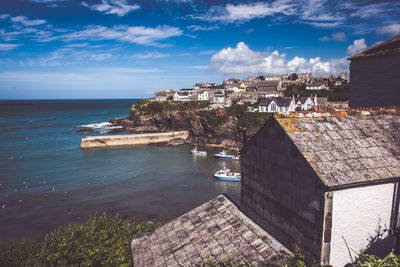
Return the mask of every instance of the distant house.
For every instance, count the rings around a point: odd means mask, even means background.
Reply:
[[[290,112],[295,111],[295,104],[293,99],[289,98],[276,97],[274,98],[266,98],[261,100],[258,106],[259,112]]]
[[[318,105],[317,99],[316,95],[315,97],[296,97],[294,101],[295,101],[295,107],[296,109],[305,110],[312,110],[312,107]]]
[[[168,89],[168,90],[156,92],[154,95],[155,95],[155,99],[159,101],[164,101],[168,100],[168,98],[174,95],[174,91],[170,89]]]
[[[185,88],[176,92],[173,96],[173,100],[176,101],[192,101],[194,97],[194,90],[191,88]]]
[[[354,257],[368,249],[368,253],[387,252],[400,245],[399,231],[400,173],[400,115],[391,113],[372,115],[364,115],[332,114],[310,113],[305,117],[301,112],[298,117],[271,118],[249,142],[241,154],[241,169],[242,177],[240,206],[243,212],[288,248],[293,250],[293,244],[299,243],[308,258],[324,265],[342,266],[352,262],[349,253]]]
[[[328,89],[328,87],[321,83],[311,83],[306,85],[306,90],[319,90]]]
[[[350,58],[350,89],[349,104],[351,108],[364,107],[398,106],[400,103],[400,53],[400,34],[390,40],[375,46]]]
[[[203,89],[199,91],[197,97],[198,95],[198,100],[201,101],[208,101],[209,99],[209,92],[207,90]]]

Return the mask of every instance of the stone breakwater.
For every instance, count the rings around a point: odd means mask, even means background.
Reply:
[[[81,142],[81,148],[89,148],[100,147],[117,146],[140,145],[163,143],[167,143],[177,139],[182,140],[186,140],[189,135],[189,131],[176,131],[172,132],[153,133],[135,134],[116,135],[102,136],[91,136],[83,138]]]

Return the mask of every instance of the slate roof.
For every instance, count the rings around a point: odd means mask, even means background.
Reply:
[[[152,233],[136,238],[132,242],[133,263],[134,267],[143,266],[178,266],[178,263],[183,263],[179,266],[191,266],[204,261],[207,254],[213,260],[236,259],[242,261],[246,260],[257,265],[266,264],[270,266],[280,266],[280,262],[293,254],[289,251],[269,234],[258,226],[241,212],[233,203],[224,196],[220,195],[163,226],[157,229]]]
[[[289,107],[292,100],[293,99],[288,98],[276,97],[272,98],[265,98],[261,100],[258,106],[268,106],[273,100],[277,105],[279,107]]]
[[[351,60],[365,57],[382,55],[391,54],[399,54],[400,52],[400,35],[398,35],[382,43],[372,47],[368,49],[349,58]]]
[[[279,123],[315,171],[325,185],[329,188],[341,188],[349,186],[388,182],[393,181],[393,178],[400,178],[400,114],[356,115],[347,115],[335,117],[328,114],[314,113],[314,116],[300,118],[296,117],[276,118]]]
[[[297,97],[296,96],[295,101],[297,104],[300,100],[301,104],[304,104],[307,100],[309,97],[299,96],[301,97]],[[313,101],[312,97],[311,100]]]

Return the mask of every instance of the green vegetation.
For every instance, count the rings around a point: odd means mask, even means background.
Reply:
[[[236,262],[232,259],[228,259],[220,262],[210,260],[209,254],[208,256],[207,254],[205,261],[201,264],[196,264],[196,267],[254,267],[254,265],[247,262],[248,261],[242,262]]]
[[[354,265],[357,267],[385,267],[400,266],[400,255],[397,255],[392,252],[389,255],[382,259],[374,255],[370,255],[364,254],[360,255],[359,259],[357,259]]]
[[[89,218],[84,224],[72,224],[60,227],[46,236],[42,243],[27,240],[0,242],[0,263],[4,266],[113,266],[132,266],[132,256],[130,248],[130,244],[135,234],[152,231],[161,224],[145,223],[137,223],[131,220],[125,219],[118,215],[110,216],[104,213],[101,215],[96,215]]]
[[[319,97],[327,97],[329,101],[347,101],[349,98],[349,85],[347,82],[343,82],[342,85],[338,86],[330,86],[330,90],[306,90],[306,88],[305,84],[292,84],[288,85],[287,89],[285,92],[285,96],[290,97],[294,95],[307,96],[316,95]]]
[[[40,261],[38,261],[38,254],[42,245],[39,242],[31,240],[21,240],[19,241],[10,241],[0,242],[0,266],[9,266],[11,267],[16,266],[33,266]]]

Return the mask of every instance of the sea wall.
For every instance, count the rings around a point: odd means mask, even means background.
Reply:
[[[189,135],[189,131],[176,131],[174,132],[153,133],[137,134],[116,135],[104,136],[91,136],[83,138],[81,144],[81,148],[88,148],[101,147],[116,146],[139,145],[151,144],[158,143],[165,143],[170,141],[174,139],[187,139]]]

